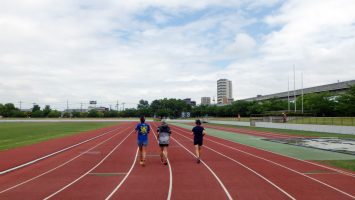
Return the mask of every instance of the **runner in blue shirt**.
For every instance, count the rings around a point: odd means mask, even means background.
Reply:
[[[194,136],[194,143],[196,154],[197,159],[197,163],[200,163],[201,149],[202,144],[203,146],[203,137],[206,133],[204,128],[205,127],[201,126],[201,122],[198,118],[195,123],[197,125],[192,129],[192,133]]]
[[[148,135],[150,131],[150,128],[149,124],[145,123],[145,118],[143,117],[140,118],[140,123],[138,124],[137,125],[135,129],[137,133],[137,143],[139,147],[139,153],[140,161],[140,165],[145,166],[146,150],[146,148],[148,144]]]

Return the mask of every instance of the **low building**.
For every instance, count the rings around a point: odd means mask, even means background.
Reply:
[[[188,105],[195,106],[196,106],[196,101],[192,101],[191,98],[187,98],[182,100],[185,101]]]
[[[210,105],[211,103],[211,97],[201,97],[201,105]]]

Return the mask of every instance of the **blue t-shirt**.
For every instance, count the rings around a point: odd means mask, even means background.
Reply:
[[[150,131],[150,126],[148,124],[144,123],[141,123],[137,124],[137,125],[135,129],[137,131],[138,135],[138,140],[142,141],[146,141],[148,138],[148,134]]]

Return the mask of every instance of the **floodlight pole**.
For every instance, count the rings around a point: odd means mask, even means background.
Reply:
[[[288,112],[290,112],[290,98],[289,85],[289,73],[288,75]]]
[[[303,84],[303,71],[301,74],[301,83],[302,91],[301,89],[302,95],[302,115],[304,111],[304,94],[303,87],[304,89]]]
[[[294,110],[296,114],[297,108],[296,103],[297,105],[296,94],[296,89],[295,88],[296,88],[295,84],[296,86],[295,79],[295,64],[293,68],[294,73],[294,109],[296,110]]]

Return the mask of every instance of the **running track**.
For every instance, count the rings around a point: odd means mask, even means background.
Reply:
[[[58,153],[18,169],[0,175],[0,199],[185,199],[277,199],[355,199],[355,174],[353,173],[287,157],[277,154],[210,136],[205,136],[201,163],[196,165],[190,130],[172,126],[172,139],[169,148],[169,165],[165,166],[160,163],[159,150],[155,136],[158,123],[151,123],[153,131],[149,136],[148,154],[145,168],[138,165],[137,158],[136,136],[133,131],[135,123],[122,123],[122,124],[86,133],[41,143],[9,151],[0,152],[1,172],[55,152]],[[66,147],[71,147],[62,152]]]

